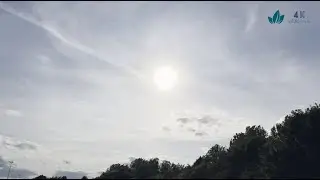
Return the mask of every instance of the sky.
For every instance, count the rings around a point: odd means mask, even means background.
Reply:
[[[14,161],[11,177],[15,178],[39,175],[65,175],[69,177],[95,176],[109,167],[112,163],[127,163],[134,157],[166,159],[178,163],[191,163],[215,144],[228,145],[230,139],[236,132],[243,132],[248,125],[261,125],[268,130],[294,109],[305,108],[319,101],[320,51],[320,35],[319,2],[21,2],[0,2],[0,177],[7,177],[8,161]],[[157,68],[169,66],[178,74],[178,80],[172,89],[165,91],[160,90],[152,80]],[[296,11],[304,11],[309,23],[289,23]],[[268,20],[278,10],[286,17],[281,24],[270,24]]]

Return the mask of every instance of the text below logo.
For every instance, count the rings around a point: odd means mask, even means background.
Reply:
[[[293,18],[288,21],[291,24],[303,24],[310,23],[310,20],[307,18],[306,13],[305,11],[296,11],[293,16]]]

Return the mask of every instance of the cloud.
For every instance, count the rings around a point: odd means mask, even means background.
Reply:
[[[177,121],[178,122],[182,124],[186,124],[191,122],[194,120],[190,118],[178,118]]]
[[[212,126],[213,125],[217,125],[219,126],[220,124],[218,119],[213,118],[210,116],[204,116],[201,118],[197,119],[197,121],[201,124]]]
[[[198,122],[202,124],[210,124],[212,122],[217,122],[217,120],[209,116],[205,116],[203,117],[198,119]]]
[[[165,126],[163,126],[162,129],[163,131],[170,132],[171,130],[169,127]]]
[[[196,136],[203,136],[208,135],[207,131],[213,131],[217,132],[219,127],[222,125],[220,121],[216,118],[212,118],[211,116],[207,115],[203,115],[202,117],[198,118],[192,118],[194,117],[188,118],[178,118],[177,120],[179,124],[180,122],[180,127],[181,127],[187,130],[186,131],[191,133],[195,135]],[[183,126],[186,124],[188,124],[188,126]],[[202,132],[197,132],[197,131],[201,131]]]
[[[33,151],[38,149],[38,145],[32,142],[22,140],[18,140],[18,139],[1,135],[0,136],[0,141],[3,146],[10,149],[25,150],[29,150]]]
[[[88,174],[84,172],[80,171],[58,171],[53,175],[55,176],[62,177],[60,176],[65,176],[69,179],[79,179],[83,177],[83,176],[87,176]]]
[[[187,124],[195,121],[200,125],[208,125],[206,126],[218,125],[218,126],[220,125],[219,120],[208,115],[205,115],[199,118],[184,118],[186,117],[182,118],[178,118],[177,121],[179,123],[183,124]]]
[[[36,150],[37,148],[37,146],[31,143],[21,143],[13,145],[15,147],[21,150]]]
[[[40,61],[42,64],[46,65],[51,63],[52,61],[50,58],[44,55],[38,55],[37,57]]]
[[[208,134],[205,132],[197,132],[196,131],[195,136],[201,136],[199,137],[205,136]]]
[[[2,167],[6,166],[8,162],[6,161],[0,156],[0,167]]]
[[[68,165],[72,164],[71,163],[70,161],[65,160],[62,162]]]
[[[11,117],[22,117],[23,115],[20,111],[11,109],[7,109],[6,111],[5,109],[5,115]]]
[[[36,175],[36,173],[26,169],[16,168],[14,164],[12,168],[11,167],[10,178],[29,178]],[[0,155],[0,177],[5,178],[3,177],[7,177],[9,169],[9,165],[8,161],[5,161]]]
[[[189,127],[187,130],[187,131],[195,133],[193,132],[196,132],[196,129]]]

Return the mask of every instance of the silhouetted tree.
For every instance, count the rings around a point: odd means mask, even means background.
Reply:
[[[132,171],[128,165],[114,164],[112,165],[111,165],[109,169],[108,168],[106,172],[103,172],[99,178],[100,179],[129,179],[134,177],[132,173]]]
[[[260,178],[264,179],[271,178],[320,178],[320,171],[318,171],[318,162],[320,162],[320,106],[316,104],[304,110],[295,110],[285,117],[284,121],[272,127],[269,136],[265,129],[260,126],[250,126],[246,127],[245,132],[237,133],[231,139],[228,148],[218,145],[211,147],[205,155],[201,156],[191,165],[186,165],[176,164],[165,160],[160,163],[158,158],[154,158],[148,160],[140,158],[133,160],[130,165],[116,164],[111,165],[108,169],[95,179],[143,179],[147,178],[160,179],[195,179],[204,178],[208,179],[235,178]],[[41,175],[33,179],[47,179],[45,176]],[[49,179],[66,179],[65,175],[64,177],[53,177]],[[85,175],[82,179],[86,179]]]
[[[68,177],[64,176],[61,177],[55,176],[52,177],[48,179],[68,179],[66,178]]]
[[[158,176],[159,172],[159,159],[157,158],[152,159],[148,160],[145,160],[141,158],[140,158],[133,160],[130,165],[130,169],[131,168],[135,178],[154,178]]]
[[[38,176],[32,179],[47,179],[47,177],[43,175],[40,175]]]

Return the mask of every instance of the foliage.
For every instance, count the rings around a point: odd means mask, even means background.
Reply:
[[[265,179],[274,178],[320,178],[320,172],[317,165],[320,160],[320,106],[316,104],[304,110],[293,110],[291,114],[286,116],[284,121],[272,127],[269,135],[263,127],[259,126],[248,126],[245,130],[245,132],[237,133],[231,139],[228,148],[218,145],[211,147],[205,155],[201,156],[191,165],[186,165],[177,164],[167,161],[159,162],[159,158],[155,158],[147,160],[140,158],[133,160],[129,165],[117,164],[112,165],[96,179],[145,179],[149,178],[156,179],[196,179],[203,178],[207,179],[232,178],[261,178]],[[38,179],[47,179],[42,175],[35,178]],[[62,179],[65,177],[54,177],[50,179]]]

